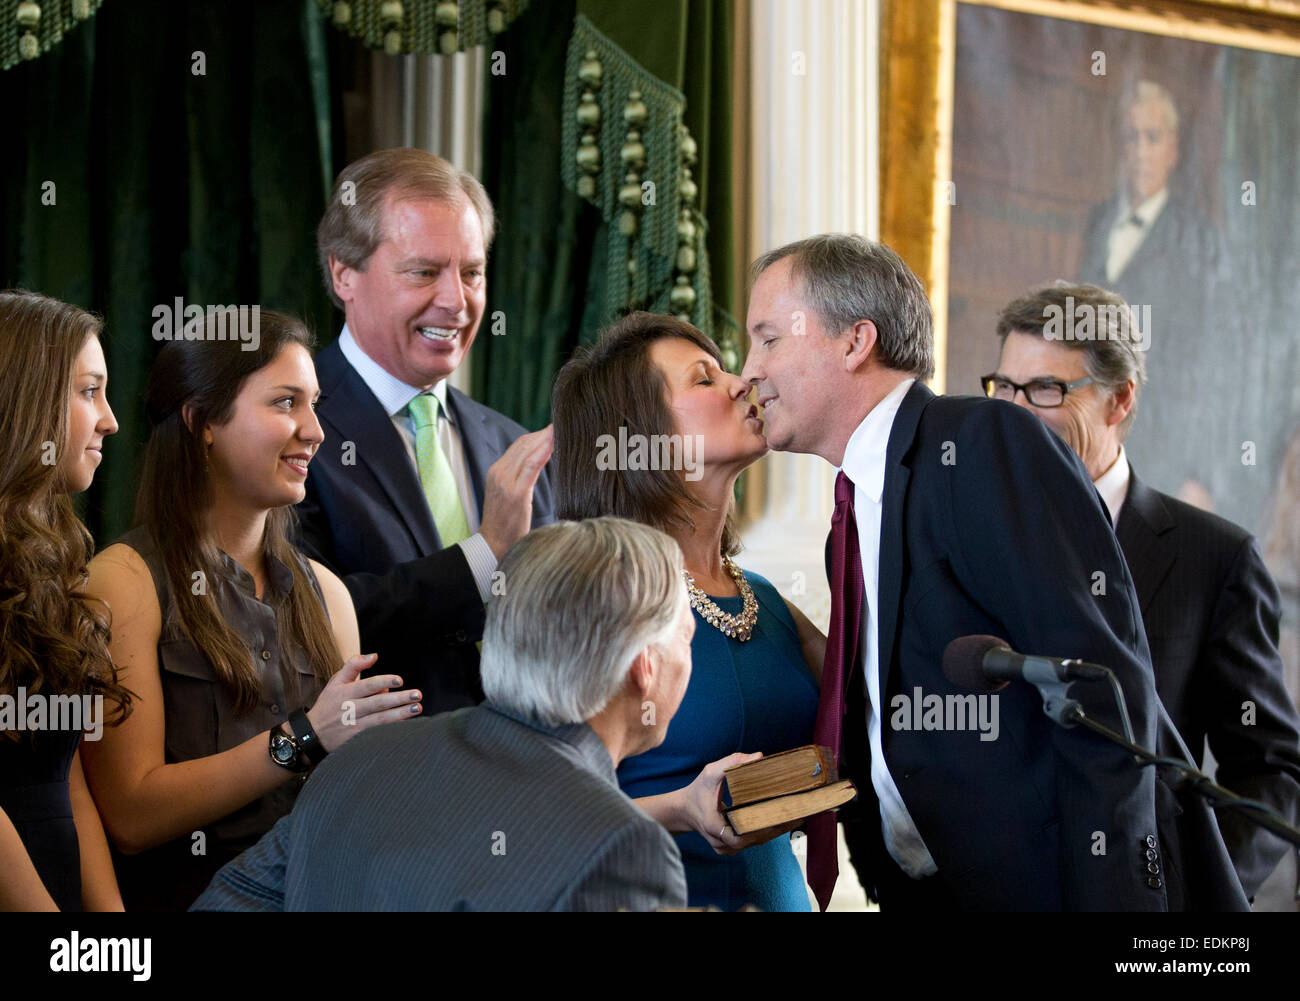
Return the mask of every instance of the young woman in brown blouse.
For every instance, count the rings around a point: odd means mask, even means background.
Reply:
[[[151,373],[146,410],[152,426],[137,503],[136,528],[92,561],[88,590],[112,609],[112,658],[138,698],[132,718],[87,755],[87,776],[118,855],[118,873],[127,909],[186,909],[220,866],[251,845],[290,809],[312,763],[363,728],[419,715],[420,692],[404,690],[394,673],[358,680],[375,658],[359,656],[358,626],[350,596],[335,574],[299,553],[292,543],[292,506],[304,497],[307,466],[324,439],[313,409],[319,393],[305,327],[292,317],[261,310],[254,338],[224,339],[211,313],[201,339],[166,342]]]

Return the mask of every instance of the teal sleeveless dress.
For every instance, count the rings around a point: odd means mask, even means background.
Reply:
[[[758,620],[750,640],[742,643],[727,637],[695,612],[696,629],[692,643],[692,675],[682,703],[661,746],[623,761],[618,770],[619,787],[632,798],[666,793],[690,784],[705,765],[735,752],[778,752],[811,743],[818,704],[818,687],[804,662],[793,619],[776,589],[762,576],[745,572],[759,605]],[[805,885],[788,834],[731,856],[718,856],[698,832],[675,835],[685,866],[690,906],[715,906],[730,912],[750,903],[766,911],[806,911],[810,909]],[[742,612],[741,597],[712,599],[728,615]]]

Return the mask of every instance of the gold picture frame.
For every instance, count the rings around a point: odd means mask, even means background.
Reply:
[[[1148,0],[1144,2],[1085,2],[1081,0],[883,0],[882,25],[880,178],[881,182],[881,239],[897,251],[925,283],[935,312],[936,372],[931,384],[939,392],[946,391],[950,213],[946,187],[951,176],[957,3],[961,3],[1289,55],[1300,56],[1300,0]]]

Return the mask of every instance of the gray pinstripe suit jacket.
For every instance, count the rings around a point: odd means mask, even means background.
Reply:
[[[444,910],[634,910],[686,906],[685,874],[673,838],[618,789],[613,762],[603,743],[586,723],[550,729],[485,704],[449,713],[363,731],[321,763],[304,788],[294,808],[259,843],[220,870],[192,909],[229,911]]]

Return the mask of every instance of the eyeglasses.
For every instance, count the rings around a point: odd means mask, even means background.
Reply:
[[[981,377],[980,381],[987,397],[1008,401],[1013,401],[1018,391],[1023,391],[1030,404],[1044,408],[1061,407],[1067,394],[1072,391],[1094,382],[1093,377],[1085,377],[1069,382],[1056,379],[1037,379],[1021,385],[995,372]]]

